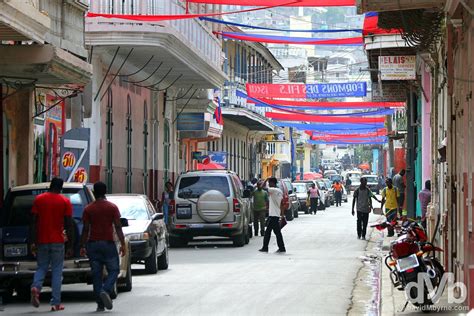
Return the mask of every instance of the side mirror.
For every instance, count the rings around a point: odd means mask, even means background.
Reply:
[[[250,198],[251,196],[251,191],[247,189],[243,191],[243,197],[246,198]]]
[[[156,213],[152,216],[152,220],[154,221],[164,219],[164,214],[162,213]]]
[[[129,226],[128,219],[126,218],[120,218],[121,226],[123,227],[127,227]]]

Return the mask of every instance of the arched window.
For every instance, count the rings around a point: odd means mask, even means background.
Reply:
[[[106,171],[105,169],[106,175],[106,181],[108,192],[113,192],[113,144],[112,140],[113,136],[113,94],[111,89],[109,88],[107,92],[107,97],[108,97],[107,101],[106,116]]]
[[[164,163],[163,167],[164,175],[164,180],[165,182],[169,180],[169,176],[168,174],[170,166],[170,135],[169,124],[168,120],[164,120],[164,140],[163,144],[164,150]]]
[[[144,104],[143,121],[143,123],[144,146],[143,157],[143,190],[144,194],[147,194],[148,174],[148,121],[148,114],[147,103],[145,99]]]
[[[126,176],[126,192],[131,194],[132,190],[132,104],[131,100],[130,95],[127,95],[127,107],[126,124],[127,138],[126,153],[127,157]]]

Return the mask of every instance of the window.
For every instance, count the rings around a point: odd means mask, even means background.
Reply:
[[[126,218],[130,220],[149,220],[149,215],[145,201],[141,198],[123,198],[111,196],[107,196],[107,200],[115,204],[119,209],[121,217]]]
[[[229,197],[230,195],[229,183],[227,177],[223,176],[195,176],[191,177],[185,177],[181,178],[179,185],[178,193],[178,197],[183,198],[199,198],[201,195],[210,190],[216,190],[221,192],[224,196]]]
[[[131,194],[132,190],[132,107],[130,95],[127,95],[127,111],[126,120],[127,140],[126,151],[127,157],[127,161],[126,182],[126,192]]]

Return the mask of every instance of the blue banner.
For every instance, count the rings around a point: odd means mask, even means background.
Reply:
[[[366,96],[367,92],[367,82],[347,82],[345,83],[333,83],[311,84],[306,84],[306,92],[307,98],[315,99],[322,98],[345,97],[362,97]]]
[[[228,153],[227,152],[219,151],[208,151],[208,155],[210,159],[211,163],[215,163],[220,165],[227,169],[227,157]]]

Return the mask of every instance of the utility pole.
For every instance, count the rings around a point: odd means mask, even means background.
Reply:
[[[387,168],[388,176],[390,177],[392,176],[390,172],[394,166],[394,146],[393,139],[389,137],[388,148],[388,164]],[[390,135],[393,129],[392,124],[392,117],[389,115],[387,115],[386,120],[387,120],[386,124],[387,128],[387,134]]]

